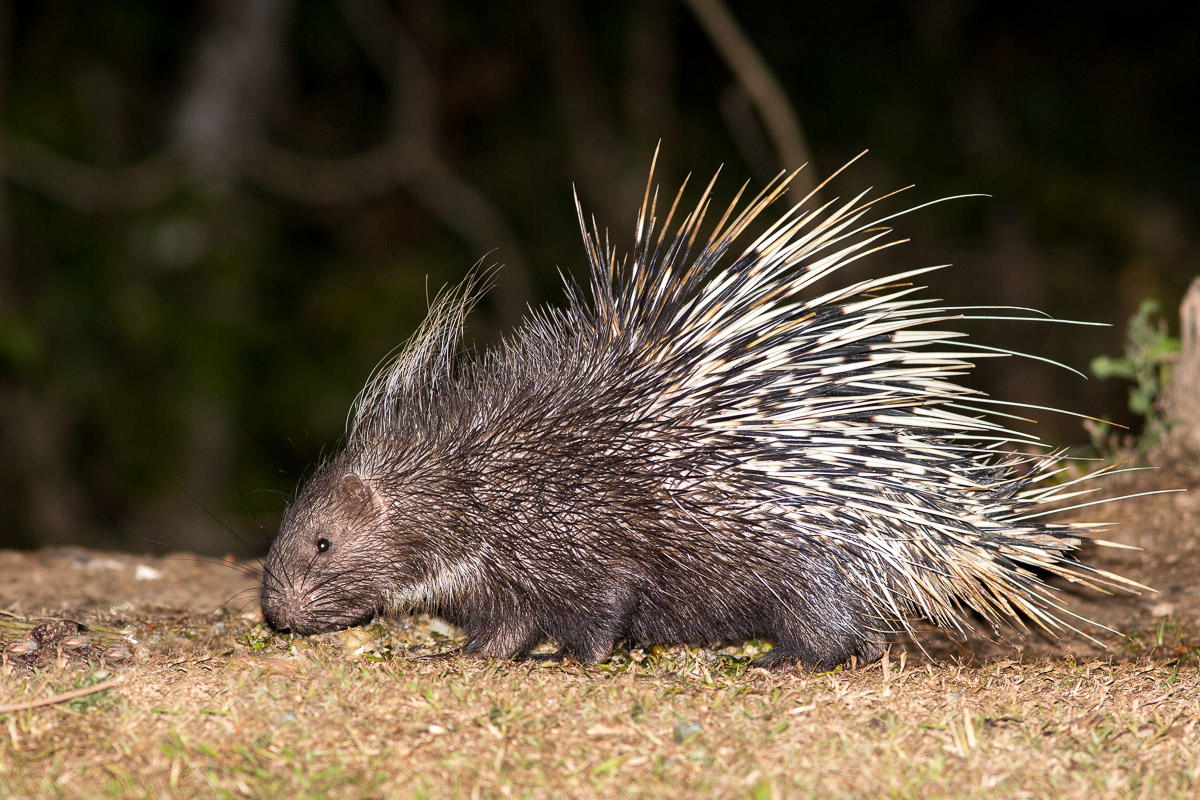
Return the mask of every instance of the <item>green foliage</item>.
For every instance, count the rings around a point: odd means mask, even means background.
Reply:
[[[0,319],[0,370],[17,372],[21,371],[37,361],[39,357],[39,345],[36,331],[20,319]]]
[[[264,626],[257,626],[243,635],[236,638],[237,643],[256,651],[264,649],[269,643],[271,639],[271,634]]]
[[[1156,415],[1156,402],[1165,387],[1169,384],[1170,374],[1180,349],[1179,339],[1170,335],[1166,320],[1161,317],[1159,301],[1150,298],[1143,300],[1138,310],[1129,320],[1123,357],[1116,358],[1105,355],[1097,356],[1091,363],[1092,373],[1101,379],[1118,378],[1133,382],[1128,393],[1130,410],[1144,418],[1148,431],[1155,427]]]

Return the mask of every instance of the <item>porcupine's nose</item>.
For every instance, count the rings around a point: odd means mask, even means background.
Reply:
[[[295,616],[293,606],[294,600],[287,588],[274,579],[268,570],[266,579],[262,584],[260,600],[265,621],[276,631],[285,632],[293,630],[293,620]]]
[[[285,607],[282,603],[272,602],[264,590],[262,601],[262,607],[264,618],[268,625],[277,631],[284,632],[290,629],[290,625]]]
[[[322,631],[319,627],[306,620],[308,618],[296,608],[295,604],[284,601],[269,605],[264,600],[263,607],[264,617],[269,625],[279,633],[292,633],[302,636],[308,636]]]

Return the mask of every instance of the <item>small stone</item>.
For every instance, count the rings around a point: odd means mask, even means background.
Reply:
[[[135,580],[140,581],[149,581],[161,579],[161,573],[159,570],[144,564],[140,564],[136,567],[135,574]]]
[[[119,663],[128,660],[132,655],[132,651],[128,645],[124,644],[115,644],[106,648],[103,652],[102,656],[105,661],[111,663]]]
[[[25,638],[10,643],[6,648],[6,652],[10,655],[16,657],[21,657],[30,655],[36,653],[39,648],[37,641],[31,638]]]

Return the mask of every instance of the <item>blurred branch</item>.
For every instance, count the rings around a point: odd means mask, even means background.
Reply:
[[[399,27],[391,12],[384,3],[374,0],[338,0],[338,6],[364,54],[380,74],[386,78],[391,78],[395,68],[396,38]]]
[[[590,196],[601,203],[603,216],[610,220],[624,220],[644,191],[644,173],[639,170],[637,178],[631,173],[620,145],[622,140],[612,114],[613,103],[604,90],[603,80],[576,0],[540,0],[536,12],[547,48],[550,76],[556,85],[559,106],[565,123],[572,162]]]
[[[290,5],[282,0],[208,0],[212,21],[198,38],[188,60],[186,85],[173,121],[178,149],[188,157],[196,177],[218,186],[233,184],[242,172],[245,162],[254,151],[256,142],[265,138],[269,111],[278,93],[278,79],[283,59],[285,31]]]
[[[674,3],[669,0],[644,0],[632,6],[627,26],[629,41],[629,64],[626,75],[625,100],[630,129],[633,134],[635,146],[651,145],[669,135],[671,124],[670,113],[673,108],[672,87],[675,70],[676,53],[673,22]]]
[[[325,161],[326,172],[313,178],[330,180],[330,186],[350,187],[357,180],[366,191],[376,192],[387,181],[403,187],[411,197],[444,225],[465,240],[480,257],[498,248],[506,265],[503,279],[495,287],[501,324],[507,327],[518,321],[529,298],[529,278],[521,247],[504,217],[483,192],[455,172],[437,153],[437,82],[414,39],[400,26],[386,6],[377,0],[340,0],[339,6],[361,48],[389,84],[393,93],[393,130],[388,143],[375,151],[337,163]]]
[[[403,160],[403,149],[398,142],[388,142],[378,148],[351,156],[323,158],[300,155],[265,141],[260,141],[244,166],[245,175],[262,188],[291,201],[314,205],[336,205],[360,202],[392,192],[401,181],[397,167]]]
[[[0,146],[4,155],[3,176],[66,207],[84,213],[125,213],[141,211],[164,202],[188,180],[202,175],[228,180],[242,152],[252,148],[261,128],[261,98],[269,92],[268,74],[284,13],[279,0],[256,0],[250,3],[224,0],[217,2],[219,24],[210,31],[198,49],[191,84],[178,112],[175,142],[140,162],[120,168],[101,168],[77,162],[38,143],[12,133],[5,134]],[[248,117],[246,108],[255,109]]]
[[[505,323],[516,322],[528,298],[527,277],[518,246],[505,221],[486,197],[435,157],[424,157],[420,144],[407,140],[395,140],[376,149],[354,156],[339,158],[315,158],[302,156],[264,142],[247,164],[248,175],[262,187],[294,201],[320,205],[359,202],[403,187],[422,206],[473,247],[480,256],[499,248],[506,264],[505,280],[498,283],[495,291],[506,310],[501,313]]]
[[[261,108],[269,92],[274,52],[286,8],[276,0],[260,0],[248,5],[217,0],[218,22],[197,52],[191,85],[177,115],[176,142],[141,162],[121,168],[107,169],[79,163],[20,135],[9,134],[0,139],[0,175],[78,212],[121,213],[140,211],[164,202],[188,181],[203,177],[225,183],[239,175],[286,200],[315,205],[353,204],[402,189],[481,256],[499,248],[508,266],[496,290],[505,323],[515,322],[528,299],[528,277],[521,249],[508,223],[482,192],[461,177],[437,153],[436,83],[414,40],[406,34],[383,3],[362,0],[340,2],[351,32],[367,56],[393,88],[393,128],[387,140],[375,149],[339,158],[311,158],[270,143],[265,135]]]
[[[7,86],[11,28],[11,3],[0,1],[0,120],[4,119],[7,96]],[[6,173],[6,144],[0,137],[0,265],[10,264],[9,228],[6,186],[4,180]],[[5,298],[10,297],[11,288],[5,268],[0,267],[0,311],[4,311]]]
[[[42,145],[18,135],[6,134],[0,144],[0,152],[5,153],[5,177],[62,205],[77,211],[92,213],[124,213],[143,210],[163,202],[181,188],[186,174],[185,164],[177,152],[169,148],[134,165],[118,168],[101,168],[83,164],[60,155]]]
[[[790,170],[805,164],[811,165],[794,179],[793,186],[801,195],[806,194],[815,186],[815,171],[812,166],[810,152],[799,118],[779,81],[721,0],[684,0],[757,109],[780,158],[782,168]]]
[[[1167,437],[1167,443],[1186,454],[1200,453],[1200,278],[1194,278],[1186,293],[1180,309],[1180,349],[1179,360],[1173,372],[1164,400],[1164,412],[1170,424]]]

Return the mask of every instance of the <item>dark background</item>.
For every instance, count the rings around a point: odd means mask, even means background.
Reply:
[[[428,294],[484,258],[507,264],[467,335],[484,343],[519,321],[525,302],[560,302],[558,268],[577,272],[583,263],[571,187],[626,250],[654,147],[662,140],[658,177],[671,188],[690,170],[703,180],[724,163],[719,199],[808,159],[821,178],[869,148],[823,197],[915,185],[891,210],[947,195],[979,191],[992,197],[942,204],[899,220],[897,230],[914,241],[855,268],[872,272],[950,262],[955,266],[927,277],[930,293],[958,304],[1019,304],[1114,327],[972,324],[981,341],[1053,358],[1085,371],[1093,356],[1121,352],[1125,322],[1145,297],[1173,310],[1200,265],[1197,250],[1199,21],[1138,6],[961,2],[730,4],[736,22],[709,17],[712,1],[465,3],[302,0],[64,3],[0,2],[0,546],[65,544],[246,553],[229,530],[261,549],[303,470],[337,443],[351,401],[372,366],[420,322]],[[1023,358],[990,361],[967,381],[998,396],[1134,423],[1120,382],[1089,380]],[[1043,413],[1036,432],[1052,443],[1087,443],[1078,419]]]

